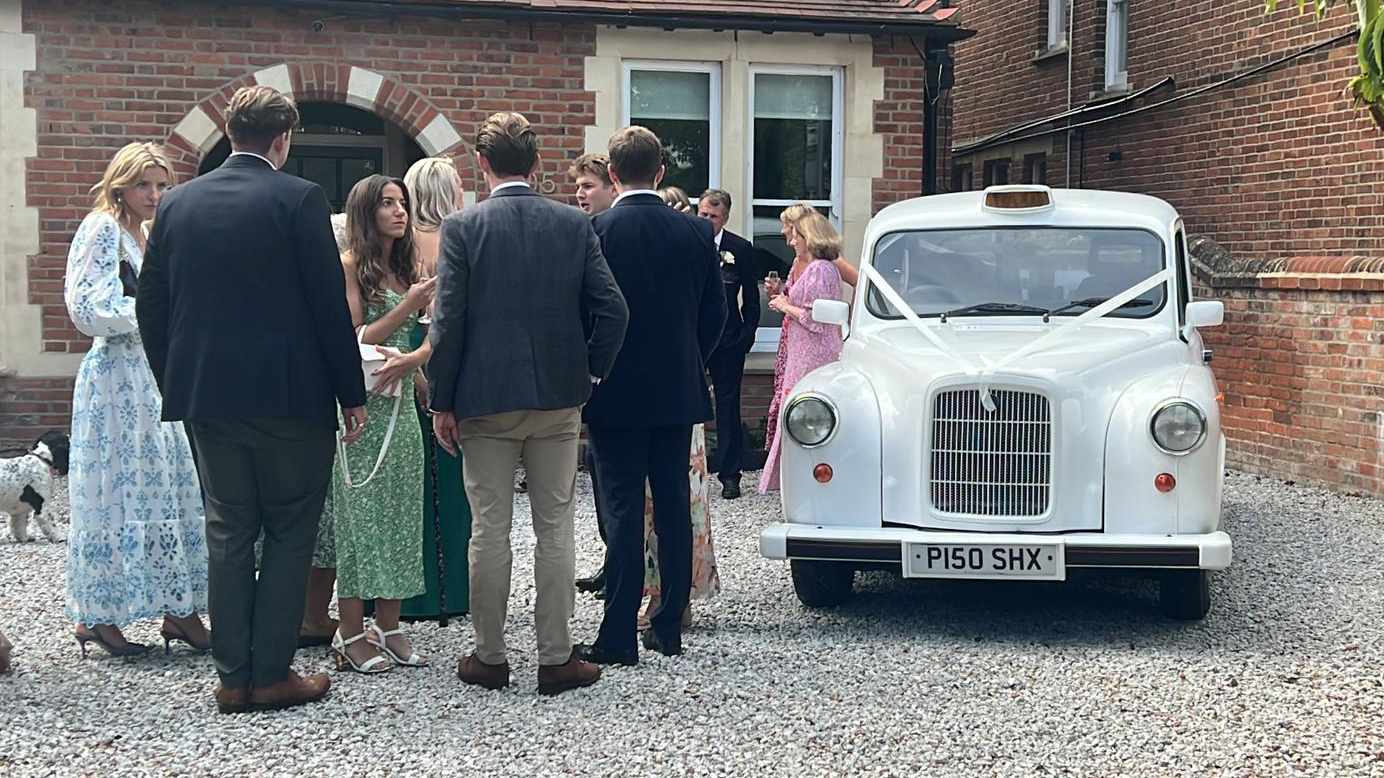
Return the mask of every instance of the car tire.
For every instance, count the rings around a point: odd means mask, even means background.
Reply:
[[[1209,571],[1201,570],[1192,571],[1174,571],[1166,573],[1160,581],[1159,603],[1162,611],[1167,617],[1184,620],[1200,620],[1206,616],[1210,608]]]
[[[856,568],[849,563],[800,560],[791,560],[790,564],[791,574],[795,592],[802,604],[809,607],[830,607],[839,605],[845,602],[851,597]]]

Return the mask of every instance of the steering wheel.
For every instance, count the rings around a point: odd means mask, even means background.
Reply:
[[[910,289],[902,296],[910,302],[925,302],[930,303],[943,302],[960,304],[961,300],[956,294],[949,289],[940,285],[929,284],[914,287]],[[920,293],[933,293],[920,295],[923,297],[932,299],[918,299]]]

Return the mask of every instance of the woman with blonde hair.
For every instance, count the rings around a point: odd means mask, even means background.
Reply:
[[[415,162],[404,175],[404,182],[413,203],[414,213],[413,230],[420,263],[425,275],[430,277],[436,275],[436,266],[439,247],[439,227],[447,216],[463,207],[464,187],[452,159],[444,157],[429,157]]]
[[[163,616],[161,634],[167,651],[172,641],[181,641],[200,651],[210,650],[210,637],[198,615],[207,605],[207,551],[202,497],[188,439],[181,424],[161,422],[161,398],[143,349],[135,314],[135,291],[146,245],[145,224],[152,220],[163,192],[173,183],[172,168],[162,148],[152,143],[131,143],[119,150],[94,188],[95,208],[80,224],[70,248],[64,287],[65,306],[76,327],[94,341],[79,367],[74,386],[69,482],[71,526],[67,557],[67,615],[77,623],[75,635],[85,657],[90,642],[119,657],[147,652],[147,645],[127,641],[120,629],[137,619]]]
[[[426,473],[423,504],[423,561],[426,592],[402,602],[401,615],[405,620],[436,619],[445,626],[449,618],[469,611],[469,568],[467,556],[472,524],[471,510],[463,482],[461,451],[454,457],[435,443],[431,419],[427,414],[427,381],[423,370],[415,374],[416,413],[426,453]],[[439,249],[439,229],[444,218],[462,207],[463,185],[452,159],[444,157],[431,157],[416,161],[405,174],[404,182],[414,210],[413,235],[421,271],[427,277],[435,276]],[[419,348],[427,338],[427,324],[421,324],[414,330],[410,341],[413,348]]]
[[[827,218],[806,204],[797,204],[785,210],[781,218],[789,245],[795,251],[795,258],[783,291],[770,299],[769,308],[784,315],[775,374],[775,389],[769,412],[768,455],[759,488],[762,493],[777,489],[779,485],[779,456],[781,440],[778,430],[782,402],[795,383],[812,370],[839,359],[842,342],[840,327],[814,321],[811,309],[817,300],[836,300],[840,299],[842,278],[837,263],[841,258],[842,244],[840,236]]]

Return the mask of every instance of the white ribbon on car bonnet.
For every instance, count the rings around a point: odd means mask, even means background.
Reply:
[[[879,271],[871,264],[867,264],[863,266],[864,274],[891,305],[930,342],[941,352],[961,364],[964,372],[968,375],[977,377],[981,376],[982,368],[975,367],[969,359],[955,350],[933,331],[933,327],[917,315]],[[990,361],[981,355],[980,359],[988,366]]]
[[[865,265],[863,269],[865,274],[890,304],[896,309],[921,333],[943,353],[963,364],[964,373],[979,378],[979,392],[982,405],[989,413],[997,409],[990,392],[990,380],[999,370],[1016,360],[1034,353],[1067,334],[1118,309],[1153,288],[1171,279],[1173,275],[1173,268],[1167,268],[1132,286],[1097,306],[1045,333],[997,361],[981,358],[986,366],[978,369],[943,341],[923,319],[917,315],[888,282],[872,265]]]

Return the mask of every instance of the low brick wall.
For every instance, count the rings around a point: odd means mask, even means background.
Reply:
[[[1210,239],[1198,238],[1191,247],[1201,296],[1223,300],[1226,307],[1225,325],[1202,333],[1215,354],[1213,364],[1224,399],[1222,414],[1228,442],[1228,463],[1235,468],[1280,479],[1313,483],[1337,490],[1384,497],[1382,398],[1384,394],[1384,259],[1365,257],[1298,257],[1276,260],[1236,260]]]
[[[70,424],[73,379],[69,378],[24,378],[0,375],[0,450],[29,446],[45,431],[52,429],[67,430]]]

